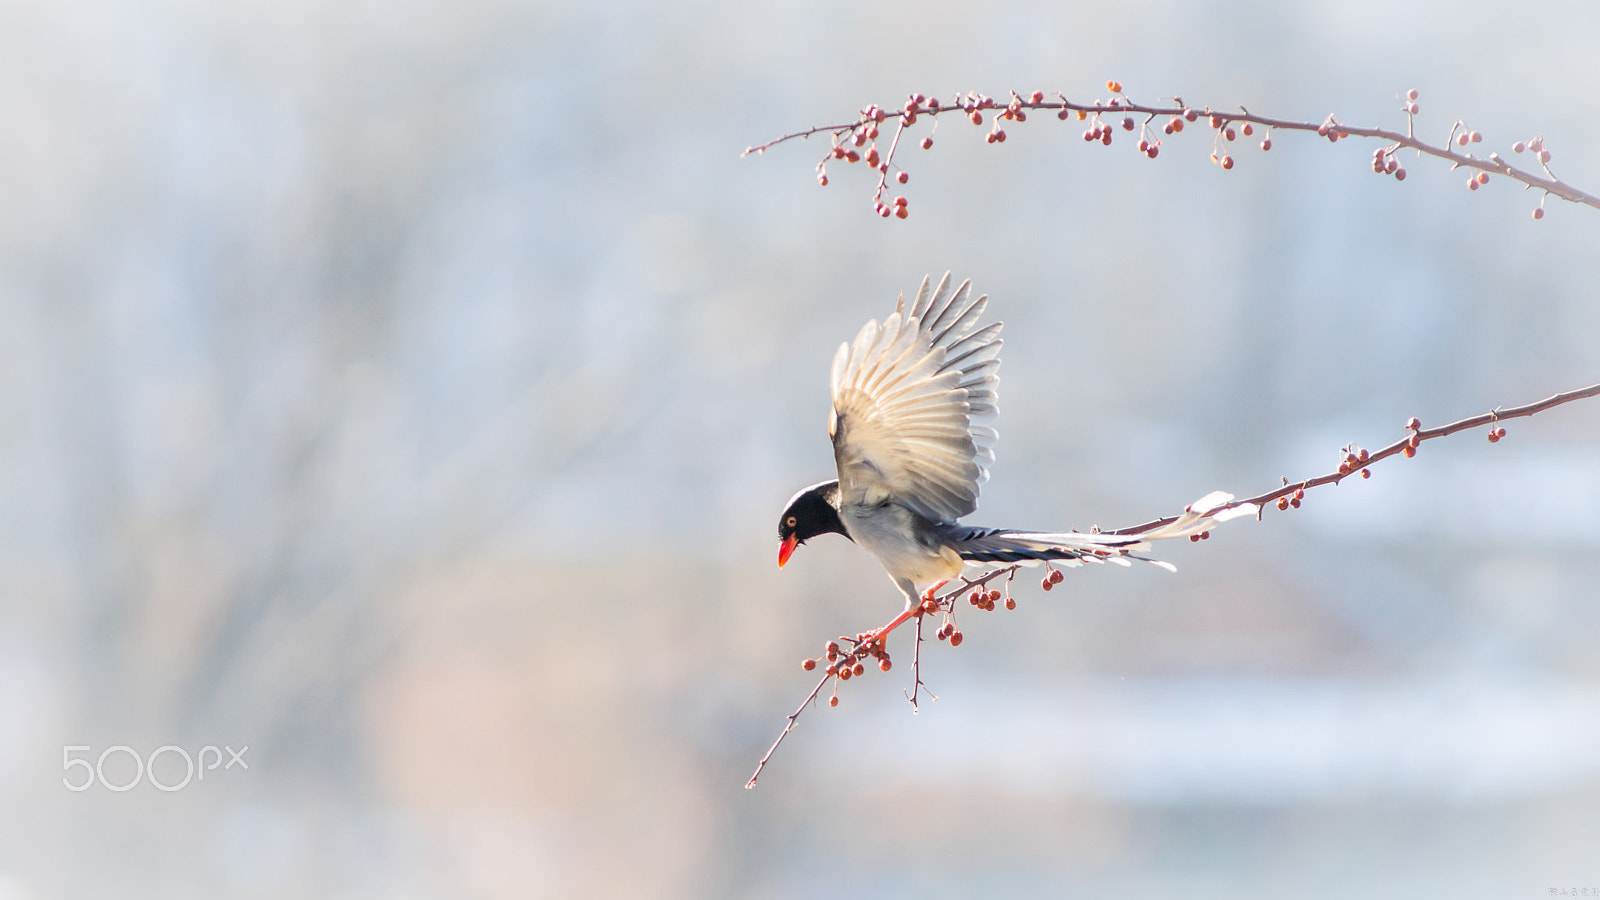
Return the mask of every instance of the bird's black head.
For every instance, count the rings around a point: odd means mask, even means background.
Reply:
[[[779,543],[778,564],[781,568],[787,561],[797,545],[813,537],[827,533],[838,533],[848,537],[837,509],[839,490],[838,481],[828,481],[802,490],[789,501],[780,518],[778,528]]]

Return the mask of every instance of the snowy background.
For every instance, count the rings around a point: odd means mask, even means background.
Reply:
[[[1458,116],[1486,135],[1483,153],[1543,133],[1562,177],[1597,188],[1600,5],[1558,1],[1515,16],[1491,2],[738,3],[95,1],[0,7],[0,898],[946,897],[1539,897],[1600,882],[1600,406],[1592,400],[1512,423],[1502,443],[1464,434],[1310,496],[1300,511],[1226,525],[1205,545],[1161,548],[1180,569],[1078,570],[1049,595],[1022,585],[1018,611],[963,615],[964,646],[928,645],[924,677],[941,699],[910,715],[905,638],[894,671],[846,684],[839,708],[811,710],[752,792],[744,779],[812,680],[797,665],[828,637],[882,623],[900,602],[875,562],[839,538],[814,541],[776,570],[774,520],[793,490],[831,475],[826,377],[834,348],[930,272],[970,277],[1007,324],[998,460],[976,523],[1045,528],[1132,525],[1219,488],[1245,495],[1332,469],[1344,443],[1383,446],[1412,414],[1431,425],[1600,381],[1599,213],[1517,190],[1500,178],[1474,193],[1442,163],[1415,160],[1403,185],[1369,172],[1372,143],[1283,135],[1222,173],[1201,128],[1167,139],[1156,162],[1039,115],[994,147],[952,116],[933,151],[907,153],[909,220],[875,218],[866,173],[835,165],[828,189],[813,182],[818,141],[740,160],[744,146],[910,93],[1052,89],[1086,100],[1116,77],[1134,97],[1402,128],[1399,94],[1420,89],[1421,133],[1440,141]],[[181,790],[68,790],[101,755],[111,785],[166,746],[250,748]],[[171,750],[148,773],[172,785],[185,771]]]

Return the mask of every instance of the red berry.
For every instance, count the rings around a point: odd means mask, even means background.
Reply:
[[[1106,84],[1107,89],[1113,93],[1122,93],[1122,86],[1120,82],[1115,80],[1109,80]]]
[[[1536,220],[1542,219],[1544,215],[1544,209],[1540,207],[1532,211],[1532,218]]]
[[[1410,89],[1407,93],[1407,99],[1411,101],[1417,100],[1419,95],[1418,91],[1415,89]]]
[[[1042,91],[1034,90],[1030,96],[1030,101],[1036,104],[1043,101],[1044,95]]]
[[[1394,177],[1399,181],[1404,181],[1406,177],[1406,171],[1402,166],[1394,171]]]
[[[1185,108],[1182,114],[1185,119],[1190,122],[1196,121],[1198,117],[1197,111],[1189,108]]]
[[[1152,159],[1156,158],[1159,152],[1159,144],[1156,144],[1149,147],[1146,153],[1147,156]]]
[[[1260,144],[1260,148],[1264,151],[1270,150],[1272,145],[1270,138],[1263,140]]]
[[[1122,121],[1122,128],[1126,131],[1132,131],[1135,126],[1135,120],[1131,117],[1125,117]]]
[[[838,703],[838,699],[837,695],[830,696],[829,703],[830,707],[837,707]]]
[[[1005,606],[1007,610],[1014,610],[1016,607],[1016,603],[1014,599],[1010,597],[1005,598]]]
[[[1469,135],[1464,132],[1457,136],[1456,140],[1457,146],[1466,146],[1469,141]]]
[[[979,111],[973,110],[970,114],[969,118],[972,124],[977,125],[981,125],[983,122],[983,116]]]
[[[907,183],[909,178],[908,173],[904,171],[897,172],[896,179],[895,179],[898,183],[903,184]]]
[[[1470,142],[1475,143],[1481,142],[1483,138],[1480,132],[1476,131],[1472,131],[1469,135]]]
[[[878,151],[875,147],[869,149],[866,156],[866,160],[869,166],[875,168],[877,167],[880,159]]]
[[[997,142],[1004,142],[1006,139],[1006,133],[1003,129],[994,131],[994,137]]]
[[[1050,580],[1054,583],[1059,583],[1064,580],[1064,576],[1060,570],[1056,570],[1052,569],[1049,575]]]
[[[1230,170],[1233,166],[1234,162],[1231,156],[1224,155],[1220,161],[1221,167],[1225,170]]]
[[[1524,151],[1526,147],[1525,143],[1521,141],[1517,141],[1512,146],[1513,152],[1520,153]]]
[[[959,646],[963,640],[963,636],[961,632],[957,631],[950,634],[949,641],[952,647]]]
[[[895,216],[902,219],[906,219],[909,214],[906,207],[902,206],[895,210]]]
[[[1041,580],[1041,589],[1045,591],[1051,591],[1053,584],[1048,576],[1047,576]]]
[[[1421,425],[1420,420],[1416,417],[1410,417],[1405,424],[1406,429],[1414,431],[1420,429]]]
[[[1486,184],[1489,179],[1489,173],[1481,171],[1476,175],[1476,179],[1479,184]]]
[[[933,139],[930,137],[926,137],[922,139],[920,144],[921,148],[925,150],[930,149],[933,144]]]
[[[1366,479],[1371,477],[1370,473],[1370,469],[1365,469],[1365,468],[1361,470],[1361,474],[1362,478]]]
[[[892,662],[886,657],[879,662],[880,671],[887,672],[892,668]]]
[[[1406,458],[1413,458],[1416,454],[1416,447],[1408,445],[1401,451]]]
[[[805,671],[813,671],[816,665],[816,660],[812,658],[803,659],[802,668]]]
[[[1231,141],[1235,140],[1236,136],[1235,128],[1229,127],[1224,130],[1223,135],[1226,140]]]
[[[864,674],[864,664],[857,660],[853,668],[853,675],[858,677]]]
[[[1242,125],[1242,132],[1245,136],[1249,136],[1253,134],[1253,128],[1252,124],[1247,122]]]
[[[1280,510],[1287,510],[1289,507],[1289,501],[1287,497],[1280,497],[1277,501],[1277,508]]]
[[[818,178],[818,182],[820,186],[827,186],[829,182],[828,176],[824,173],[819,173]]]

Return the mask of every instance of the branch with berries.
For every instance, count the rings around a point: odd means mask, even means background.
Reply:
[[[898,110],[890,111],[873,104],[862,109],[854,120],[797,131],[745,150],[743,155],[760,154],[779,144],[825,134],[831,137],[831,147],[816,167],[818,183],[827,186],[829,164],[863,164],[877,175],[873,198],[873,210],[882,217],[908,218],[910,201],[889,185],[907,185],[910,173],[900,163],[902,137],[926,118],[932,123],[918,146],[931,150],[940,115],[957,114],[979,128],[987,125],[984,142],[997,145],[1006,141],[1005,123],[1025,123],[1030,112],[1055,112],[1058,120],[1084,122],[1083,141],[1110,146],[1116,132],[1138,133],[1136,149],[1152,160],[1158,156],[1164,140],[1203,120],[1212,133],[1211,161],[1225,171],[1235,168],[1233,150],[1239,137],[1253,138],[1260,130],[1259,150],[1271,151],[1273,131],[1312,132],[1332,142],[1356,137],[1380,140],[1371,160],[1372,171],[1403,181],[1408,176],[1399,156],[1402,149],[1448,161],[1453,169],[1469,169],[1466,187],[1478,191],[1495,174],[1542,192],[1531,217],[1543,219],[1546,198],[1552,197],[1600,209],[1600,198],[1562,181],[1550,168],[1551,153],[1541,135],[1512,143],[1509,150],[1533,159],[1532,167],[1518,168],[1494,151],[1482,157],[1470,149],[1484,141],[1482,134],[1456,119],[1441,145],[1417,137],[1418,91],[1410,89],[1401,99],[1406,131],[1349,125],[1330,115],[1320,122],[1288,120],[1251,113],[1246,109],[1224,110],[1188,105],[1178,96],[1149,105],[1131,100],[1117,81],[1107,81],[1108,97],[1084,102],[1071,101],[1062,93],[1036,90],[1025,96],[1014,92],[1004,104],[987,95],[970,91],[946,101],[913,92]],[[889,128],[887,149],[879,151],[880,133]]]
[[[869,104],[851,121],[793,132],[745,151],[759,154],[781,143],[830,134],[830,149],[816,167],[819,184],[827,186],[829,164],[863,164],[877,175],[873,196],[874,211],[882,217],[909,217],[907,197],[891,196],[890,182],[907,185],[910,175],[897,160],[905,133],[927,118],[933,122],[918,146],[931,150],[939,115],[957,114],[985,130],[985,143],[1005,143],[1005,123],[1025,123],[1030,112],[1053,111],[1059,120],[1084,122],[1083,140],[1109,147],[1117,131],[1138,132],[1137,150],[1153,160],[1159,156],[1163,139],[1201,121],[1212,133],[1211,161],[1224,171],[1236,167],[1232,149],[1240,137],[1253,138],[1260,129],[1259,149],[1271,151],[1273,131],[1312,132],[1333,142],[1359,136],[1384,142],[1372,153],[1372,171],[1405,181],[1400,151],[1411,150],[1469,170],[1467,189],[1479,190],[1496,174],[1542,192],[1532,218],[1542,219],[1549,196],[1599,209],[1600,198],[1563,182],[1550,168],[1551,154],[1541,135],[1511,144],[1512,153],[1529,153],[1539,171],[1513,166],[1495,152],[1480,157],[1470,149],[1484,140],[1482,134],[1457,119],[1440,145],[1417,138],[1418,92],[1411,89],[1401,99],[1406,131],[1347,125],[1331,115],[1320,122],[1287,120],[1255,114],[1242,107],[1235,111],[1193,107],[1177,97],[1152,105],[1131,100],[1117,81],[1107,82],[1108,97],[1079,104],[1058,93],[1011,94],[1004,106],[988,96],[970,91],[946,101],[913,93],[896,113]],[[1021,563],[1006,565],[959,579],[957,587],[924,595],[919,604],[881,628],[826,642],[820,657],[803,660],[802,669],[823,673],[759,762],[746,787],[751,788],[806,709],[830,687],[828,706],[838,706],[839,684],[864,675],[870,663],[887,673],[893,665],[885,643],[889,633],[908,618],[915,623],[911,690],[906,696],[915,711],[925,685],[921,678],[920,655],[924,622],[939,617],[935,638],[957,648],[964,640],[955,616],[960,598],[981,612],[1017,606],[1010,590]],[[1501,408],[1426,430],[1415,416],[1405,423],[1405,435],[1375,452],[1353,444],[1340,448],[1338,464],[1332,472],[1292,482],[1285,476],[1278,487],[1240,502],[1223,493],[1208,495],[1182,513],[1109,532],[1122,535],[1187,536],[1194,542],[1211,537],[1206,525],[1252,511],[1260,519],[1270,503],[1281,511],[1300,508],[1308,491],[1358,475],[1370,479],[1372,466],[1392,457],[1414,458],[1423,442],[1487,426],[1486,438],[1494,444],[1506,437],[1505,420],[1529,416],[1578,400],[1600,396],[1600,383],[1516,407]],[[1076,566],[1087,562],[1128,564],[1127,551],[1089,551],[1057,565]],[[1040,588],[1047,592],[1064,578],[1057,566],[1046,562]],[[881,132],[890,127],[886,152],[878,149]]]
[[[1374,452],[1354,444],[1340,448],[1338,466],[1331,472],[1297,481],[1281,478],[1281,486],[1241,501],[1223,493],[1209,495],[1180,514],[1106,532],[1113,534],[1146,534],[1196,519],[1214,516],[1219,521],[1236,516],[1218,516],[1219,511],[1253,510],[1259,520],[1270,503],[1281,511],[1300,508],[1307,491],[1355,476],[1371,478],[1371,467],[1391,457],[1415,458],[1421,443],[1487,426],[1486,440],[1496,444],[1507,436],[1503,421],[1534,415],[1574,401],[1600,396],[1600,383],[1519,406],[1495,409],[1433,428],[1425,428],[1415,415],[1404,423],[1405,436]],[[1010,587],[1023,564],[1015,563],[959,579],[959,585],[940,594],[927,593],[909,615],[915,625],[912,668],[912,690],[905,696],[916,713],[920,692],[927,688],[921,678],[920,657],[924,621],[938,616],[936,639],[958,648],[965,638],[957,622],[958,601],[964,596],[968,605],[978,610],[1017,609]],[[801,666],[806,672],[822,667],[823,674],[762,757],[745,787],[751,789],[805,710],[832,684],[827,705],[838,706],[839,685],[864,675],[870,664],[887,673],[893,665],[886,644],[887,636],[899,622],[899,618],[885,627],[827,641],[820,657],[803,659]],[[1086,562],[1128,564],[1126,551],[1106,550],[1085,553],[1079,558],[1061,562],[1070,568]],[[1047,562],[1039,587],[1047,592],[1064,579],[1062,571]],[[1188,534],[1191,541],[1209,540],[1210,530]]]

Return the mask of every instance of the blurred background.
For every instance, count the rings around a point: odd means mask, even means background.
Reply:
[[[89,2],[0,8],[0,897],[789,898],[819,896],[1535,897],[1600,885],[1600,401],[1511,422],[1504,442],[1463,434],[1196,544],[1160,548],[1180,569],[1079,569],[1049,595],[1020,578],[1017,611],[962,614],[963,647],[928,644],[923,676],[940,701],[909,711],[909,643],[897,634],[895,670],[845,684],[838,709],[811,709],[752,792],[744,780],[814,679],[797,665],[829,637],[882,623],[901,603],[876,562],[841,539],[818,539],[775,569],[775,517],[795,489],[831,476],[827,379],[833,349],[930,272],[970,277],[1007,324],[998,459],[975,523],[1038,528],[1120,527],[1172,512],[1214,488],[1246,495],[1333,469],[1344,443],[1384,446],[1413,414],[1429,426],[1600,381],[1599,213],[1516,189],[1498,178],[1476,193],[1442,163],[1410,159],[1404,184],[1369,172],[1372,143],[1280,135],[1268,154],[1241,140],[1234,171],[1212,167],[1204,128],[1167,138],[1156,162],[1040,115],[995,146],[952,117],[931,152],[904,152],[911,218],[878,220],[866,172],[835,165],[825,190],[813,179],[823,140],[740,159],[745,146],[917,92],[1061,90],[1083,100],[1117,77],[1133,97],[1403,128],[1399,95],[1420,89],[1420,132],[1441,142],[1457,118],[1485,134],[1484,153],[1543,133],[1558,175],[1597,189],[1600,6],[1572,0],[1511,17],[1491,2],[808,3]],[[248,749],[237,763],[167,791],[205,747]]]

